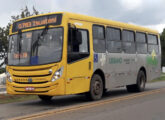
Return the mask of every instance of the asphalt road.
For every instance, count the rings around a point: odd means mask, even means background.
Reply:
[[[165,97],[165,89],[161,90],[158,92],[151,92],[157,90],[161,88],[165,88],[165,82],[158,82],[156,83],[151,83],[147,84],[145,92],[139,94],[135,93],[127,93],[126,89],[125,88],[121,88],[112,90],[105,95],[102,100],[94,102],[90,102],[85,99],[84,96],[79,95],[56,97],[54,97],[53,101],[49,103],[44,103],[39,100],[30,101],[14,103],[5,104],[1,104],[0,107],[0,120],[7,119],[12,119],[16,117],[22,116],[24,116],[19,119],[23,119],[28,118],[28,119],[51,120],[78,120],[132,120],[164,120],[165,118],[165,103],[164,105]]]
[[[105,104],[93,107],[91,107],[87,109],[82,109],[71,111],[73,110],[64,113],[48,115],[43,117],[38,117],[34,119],[37,120],[165,120],[165,103],[164,105],[165,98],[165,94],[164,96],[165,91],[160,93],[152,95],[142,97],[125,101],[118,102],[109,104]]]

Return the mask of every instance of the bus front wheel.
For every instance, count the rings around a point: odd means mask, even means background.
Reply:
[[[90,89],[90,90],[86,95],[88,99],[93,100],[98,100],[102,98],[103,92],[103,82],[101,76],[97,74],[94,74],[91,80]]]
[[[43,101],[46,102],[51,101],[52,97],[52,96],[40,95],[37,96]]]
[[[140,70],[137,77],[137,83],[133,85],[129,85],[125,87],[127,87],[127,91],[130,92],[140,92],[144,91],[146,82],[146,77],[144,72]]]

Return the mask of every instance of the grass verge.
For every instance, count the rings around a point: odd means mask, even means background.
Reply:
[[[152,82],[158,82],[165,81],[165,74],[162,74],[161,77],[158,78],[151,81]]]
[[[0,94],[0,104],[9,103],[18,102],[32,100],[39,98],[38,97],[34,95],[12,95],[4,94]]]

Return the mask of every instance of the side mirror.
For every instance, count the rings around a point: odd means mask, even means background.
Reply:
[[[79,45],[82,44],[82,36],[81,32],[77,31],[76,32],[74,42],[75,45]]]
[[[82,44],[82,33],[78,31],[76,33],[76,38],[78,42],[79,45]]]
[[[67,25],[69,26],[69,30],[70,38],[73,43],[72,44],[76,46],[82,44],[82,35],[80,31],[78,31],[78,30],[75,25],[76,24],[72,24],[70,23]]]
[[[5,57],[4,62],[7,66],[8,63],[8,57]]]

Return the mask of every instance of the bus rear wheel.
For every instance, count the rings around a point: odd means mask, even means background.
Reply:
[[[40,95],[37,96],[42,100],[42,101],[47,102],[51,101],[52,97],[53,96]]]
[[[146,78],[146,77],[144,72],[140,70],[137,77],[137,83],[133,85],[129,85],[125,87],[127,87],[127,91],[130,92],[141,92],[145,90]]]
[[[101,75],[95,74],[94,74],[91,80],[90,89],[90,90],[86,95],[88,99],[93,100],[98,100],[102,98],[103,92],[103,82],[101,77],[99,76]]]

